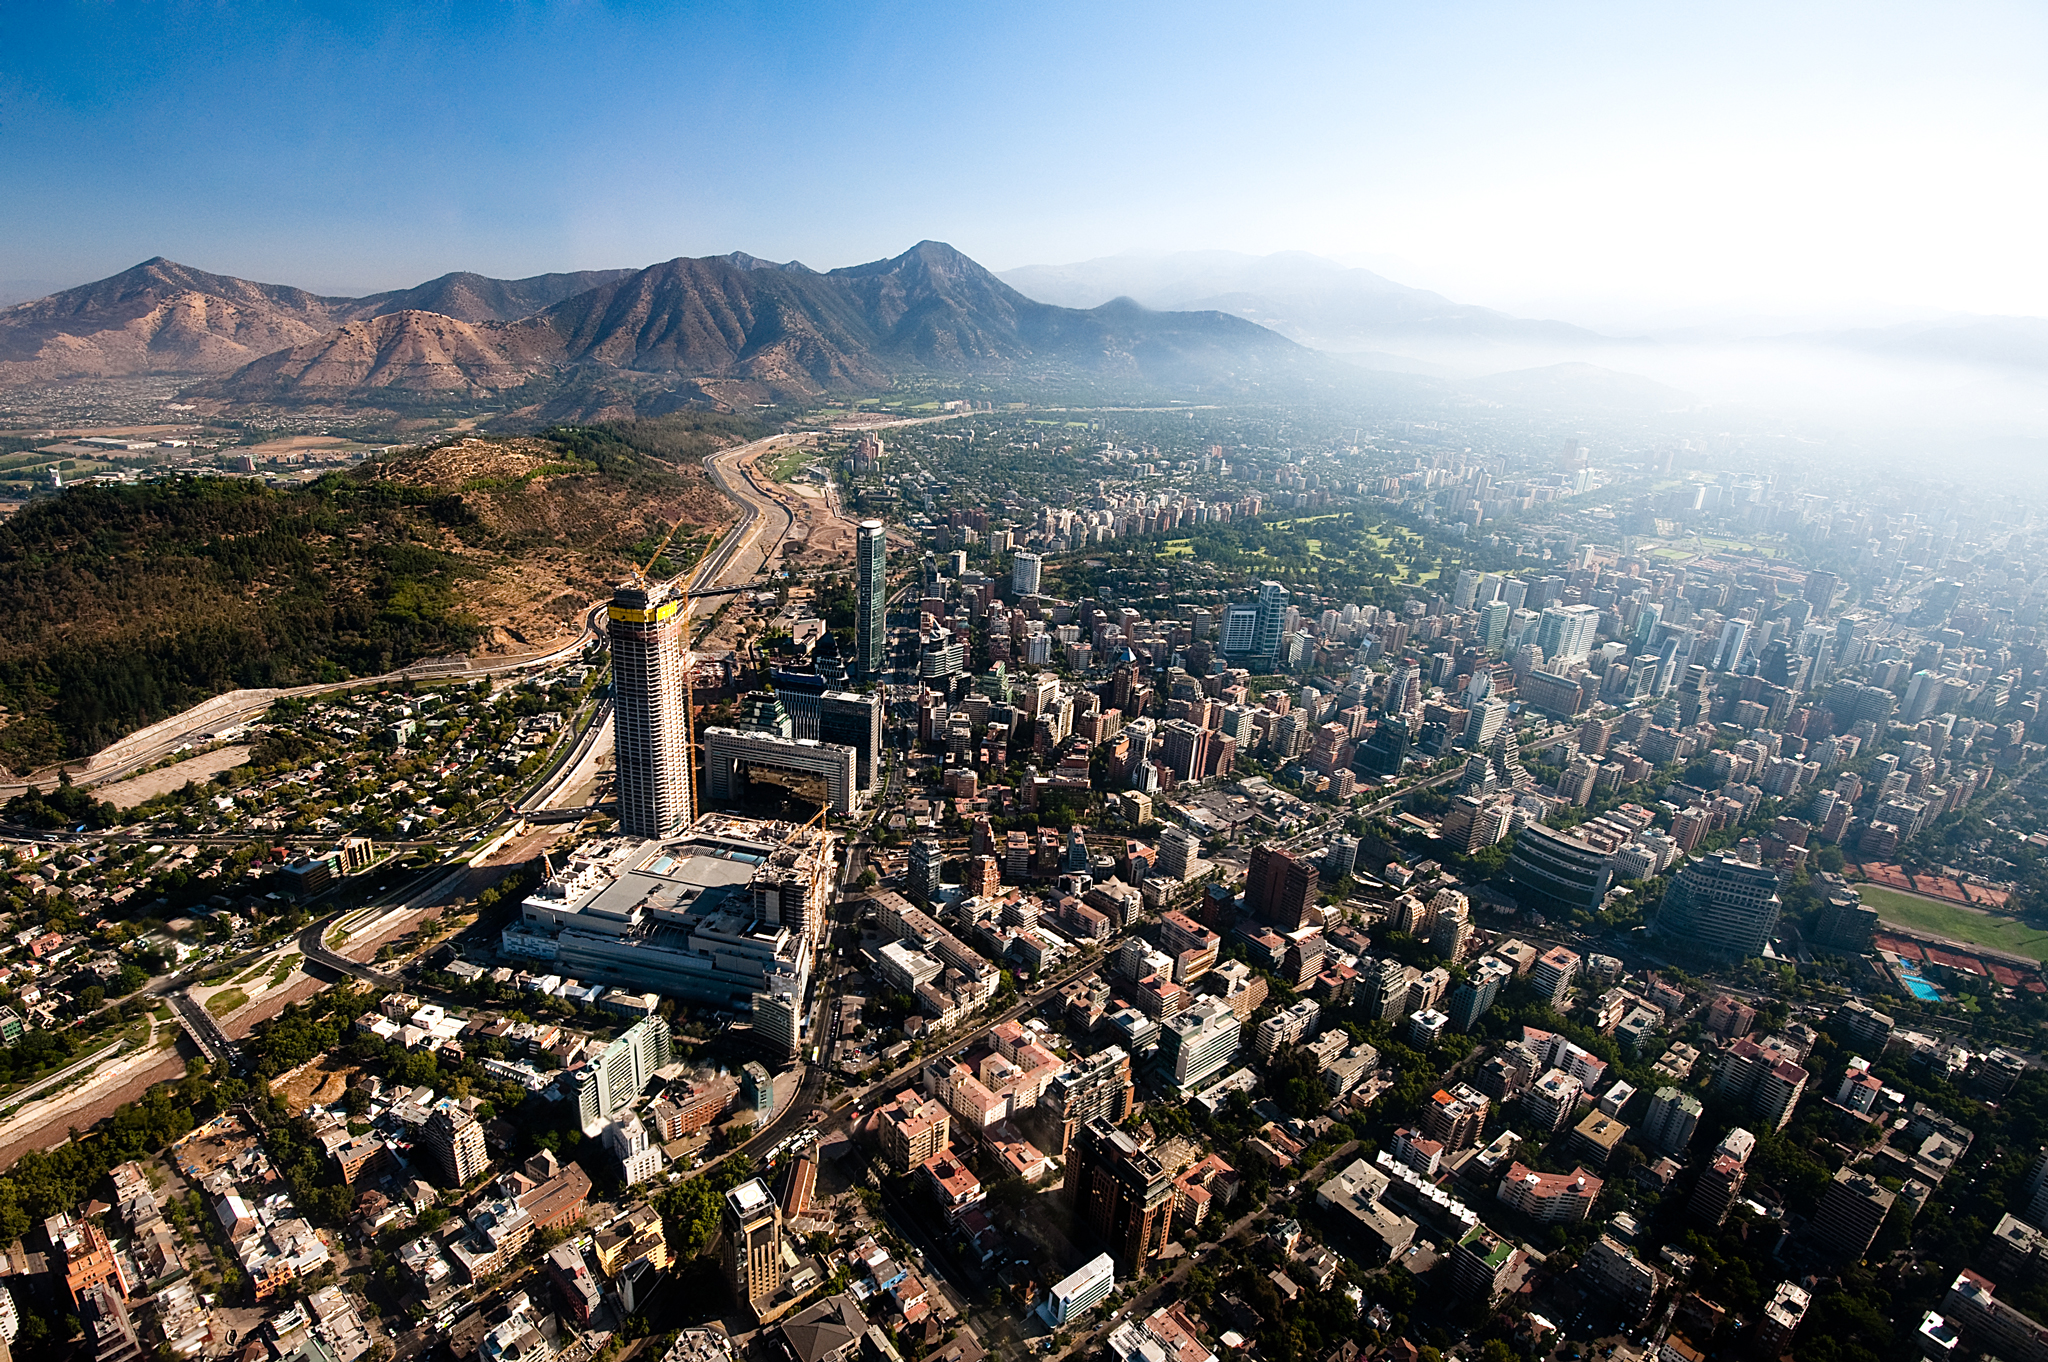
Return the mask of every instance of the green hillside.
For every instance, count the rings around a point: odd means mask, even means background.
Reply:
[[[425,450],[288,489],[211,476],[130,486],[84,486],[33,503],[0,526],[0,595],[11,607],[0,618],[0,764],[17,772],[87,755],[128,733],[229,688],[295,685],[386,672],[415,660],[470,648],[486,625],[465,604],[464,591],[487,567],[573,546],[588,550],[595,571],[616,563],[639,534],[593,545],[588,527],[619,523],[622,504],[644,514],[647,528],[679,516],[699,523],[726,512],[692,459],[753,430],[732,418],[678,417],[552,432],[546,437],[487,443],[484,454],[501,453],[508,477],[437,478],[446,451]],[[475,472],[477,441],[469,441],[463,468]]]

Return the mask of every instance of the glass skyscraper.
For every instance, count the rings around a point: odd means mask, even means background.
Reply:
[[[862,682],[875,683],[883,674],[887,639],[885,617],[887,598],[886,560],[887,556],[886,526],[879,520],[866,520],[858,526],[855,550],[855,570],[857,591],[855,673]]]

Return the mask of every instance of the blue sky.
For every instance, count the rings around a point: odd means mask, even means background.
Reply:
[[[2048,314],[2048,271],[2038,250],[2048,146],[2048,19],[2019,5],[1029,5],[286,4],[37,0],[0,17],[0,278],[79,283],[159,253],[207,269],[331,290],[394,288],[456,268],[510,276],[741,249],[824,268],[889,255],[924,237],[948,240],[996,269],[1146,249],[1306,250],[1359,261],[1472,301],[1562,315],[1633,309],[1874,310],[1920,308]]]

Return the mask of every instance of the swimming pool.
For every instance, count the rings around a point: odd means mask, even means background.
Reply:
[[[1902,972],[1902,980],[1908,990],[1916,999],[1927,1002],[1942,1002],[1942,994],[1924,979],[1916,974]]]

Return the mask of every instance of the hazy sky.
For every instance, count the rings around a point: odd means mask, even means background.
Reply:
[[[1407,281],[1509,309],[1608,317],[1704,307],[1778,312],[1926,308],[2048,315],[2048,269],[2040,244],[2048,196],[2048,15],[2024,5],[1215,5],[929,5],[410,3],[402,5],[35,0],[0,17],[0,278],[79,283],[159,253],[203,268],[326,289],[385,289],[458,268],[511,276],[737,250],[829,267],[896,253],[924,236],[947,240],[996,269],[1147,249],[1218,248],[1399,259]]]

